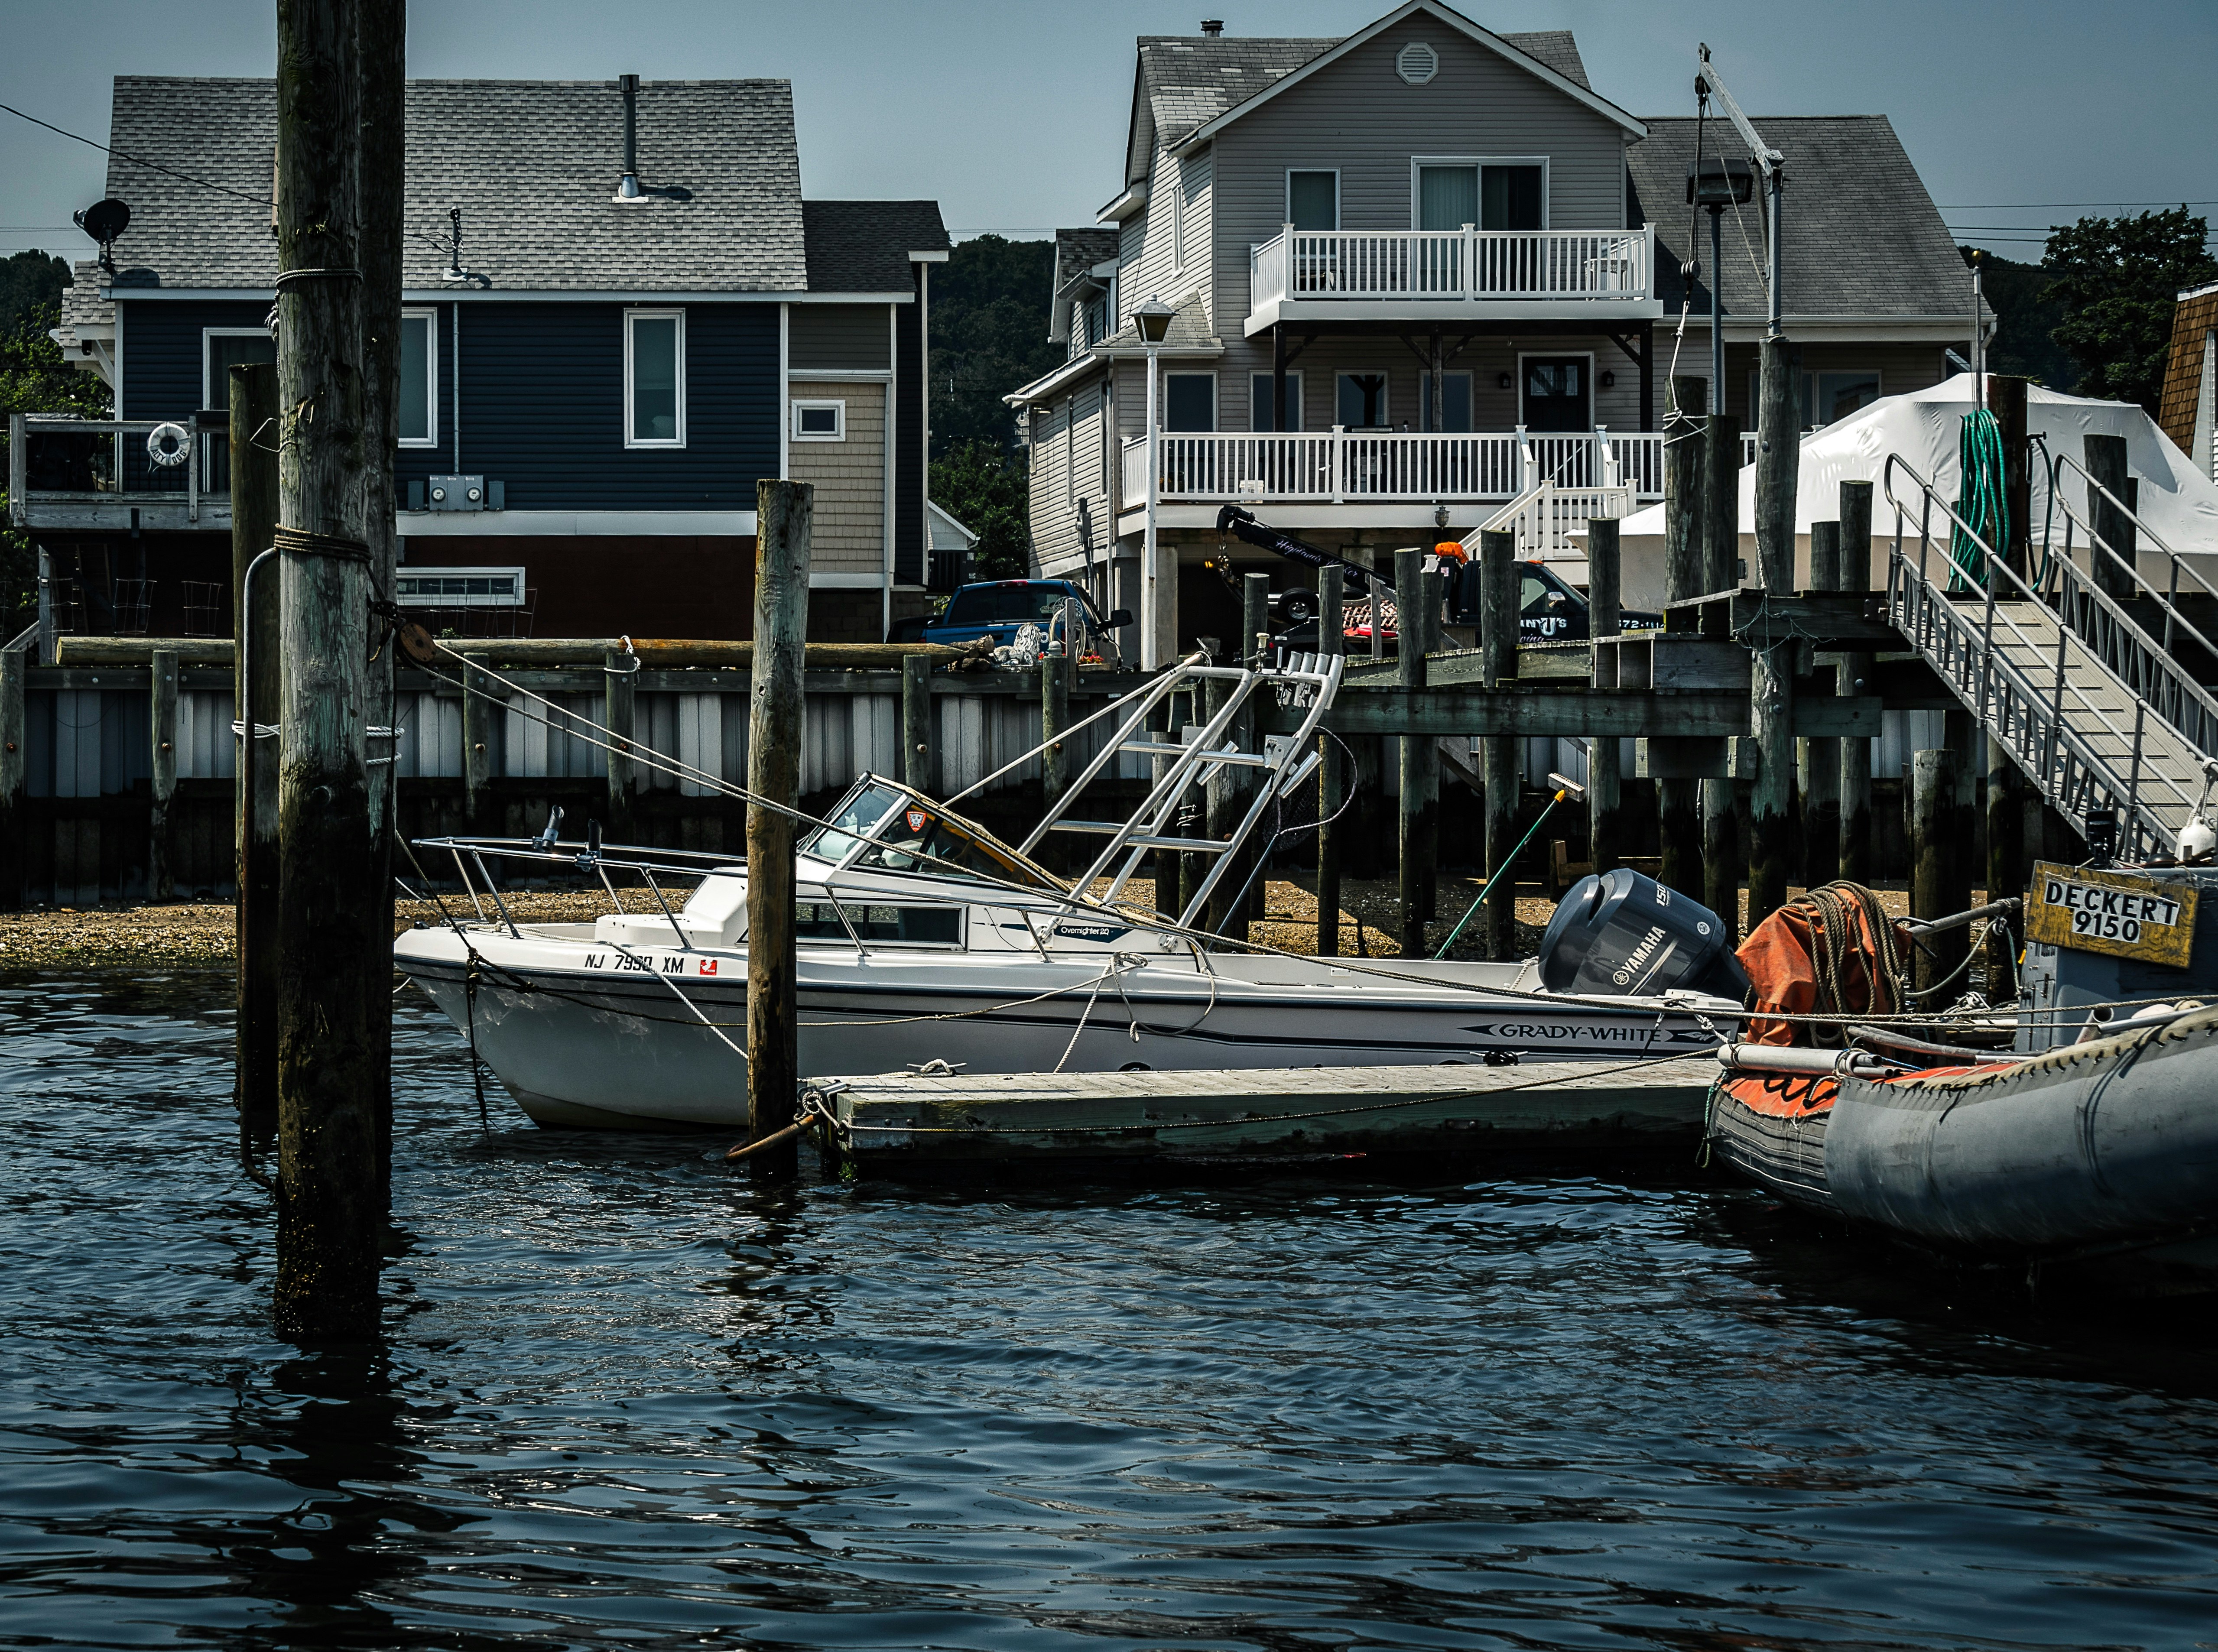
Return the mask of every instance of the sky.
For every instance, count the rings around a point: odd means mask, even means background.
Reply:
[[[938,198],[951,230],[1032,238],[1085,223],[1118,191],[1137,34],[1195,34],[1203,15],[1223,17],[1228,34],[1345,35],[1390,9],[1385,0],[1135,0],[1118,5],[1058,0],[418,0],[410,22],[409,72],[418,77],[559,78],[776,77],[794,82],[805,195],[820,198]],[[1887,114],[1958,238],[2023,260],[2037,258],[2047,226],[2092,213],[2186,201],[2218,218],[2217,4],[2211,0],[2023,0],[1743,3],[1738,0],[1463,0],[1464,14],[1499,31],[1572,28],[1596,90],[1638,114],[1690,114],[1696,42],[1711,45],[1720,77],[1750,114]],[[96,10],[0,0],[0,102],[81,135],[104,140],[114,74],[269,76],[275,56],[275,8],[270,0],[108,0]],[[70,215],[103,194],[104,156],[0,112],[0,253],[36,245],[75,258],[91,251]]]

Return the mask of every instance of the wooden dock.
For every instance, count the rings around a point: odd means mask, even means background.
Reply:
[[[1540,1148],[1584,1154],[1601,1148],[1690,1142],[1699,1135],[1717,1062],[1707,1055],[1635,1062],[1595,1061],[1503,1065],[954,1075],[889,1074],[809,1081],[827,1099],[846,1138],[842,1149],[861,1170],[1069,1160],[1151,1161],[1198,1164],[1391,1155],[1475,1155]]]

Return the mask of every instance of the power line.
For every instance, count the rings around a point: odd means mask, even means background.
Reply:
[[[2167,200],[2153,201],[2096,201],[1962,204],[1940,207],[1941,211],[2036,210],[2112,207],[2168,207],[2185,206],[2218,206],[2218,201],[2189,201]]]
[[[0,108],[40,127],[95,149],[173,177],[266,207],[271,204],[267,196],[259,196],[222,185],[115,149],[89,138],[59,127],[9,105],[0,103]]]

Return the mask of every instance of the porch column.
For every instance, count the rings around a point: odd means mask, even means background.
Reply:
[[[1287,363],[1285,328],[1283,324],[1274,324],[1272,329],[1273,343],[1273,430],[1284,433],[1288,428]]]
[[[1642,415],[1641,431],[1652,434],[1657,429],[1654,398],[1654,326],[1652,321],[1643,322],[1641,330],[1642,347],[1639,360],[1639,386]]]

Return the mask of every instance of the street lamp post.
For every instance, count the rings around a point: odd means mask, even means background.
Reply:
[[[1149,671],[1162,669],[1175,653],[1175,583],[1162,579],[1158,540],[1157,508],[1160,481],[1157,354],[1174,312],[1153,295],[1134,312],[1133,321],[1146,351],[1145,445],[1146,483],[1142,592],[1142,668]]]

